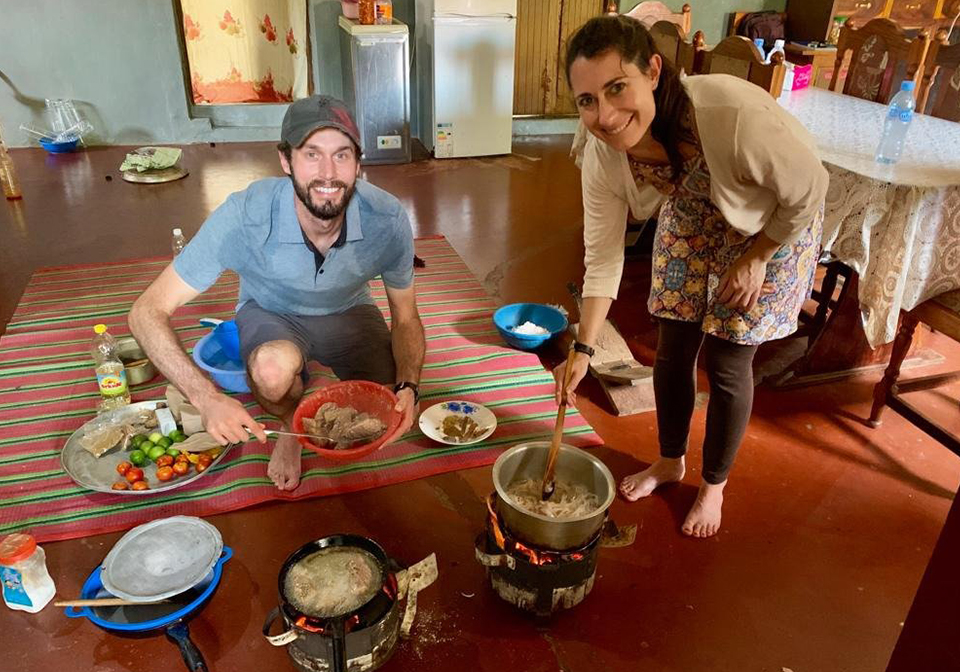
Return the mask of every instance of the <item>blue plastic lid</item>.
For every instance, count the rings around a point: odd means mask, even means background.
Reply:
[[[915,82],[911,80],[904,80],[901,85],[901,91],[913,91],[915,88]]]

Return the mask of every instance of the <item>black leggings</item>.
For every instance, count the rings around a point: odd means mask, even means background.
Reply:
[[[752,362],[757,346],[737,344],[703,333],[700,324],[658,318],[659,338],[654,369],[654,384],[661,456],[677,459],[686,453],[691,419],[694,408],[696,389],[696,367],[698,354],[705,340],[704,355],[710,390],[703,453],[703,480],[711,484],[719,484],[726,480],[747,426],[751,412],[754,388]]]

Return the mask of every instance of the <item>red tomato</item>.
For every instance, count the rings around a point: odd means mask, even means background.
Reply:
[[[210,463],[204,463],[202,460],[195,465],[196,472],[200,473],[204,472],[208,467]]]
[[[168,481],[174,478],[174,472],[171,466],[162,466],[157,469],[157,478],[161,481]]]
[[[131,467],[124,475],[128,483],[134,483],[140,481],[142,481],[144,477],[142,469],[135,467]]]
[[[173,456],[165,454],[165,455],[158,457],[155,464],[159,467],[167,467],[172,465],[174,461]]]
[[[149,485],[143,480],[138,480],[132,484],[132,490],[138,491],[145,490],[149,489]]]
[[[175,474],[179,476],[186,475],[189,471],[190,467],[190,463],[185,460],[181,461],[177,460],[173,465],[172,468]]]
[[[128,485],[125,481],[120,481],[112,484],[112,490],[128,490]]]
[[[117,465],[116,470],[120,475],[125,475],[132,466],[130,462],[123,461]]]
[[[198,466],[203,463],[204,468],[209,467],[213,460],[211,456],[205,453],[199,454],[198,462]]]

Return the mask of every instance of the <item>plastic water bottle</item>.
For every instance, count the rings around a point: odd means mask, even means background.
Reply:
[[[767,62],[767,58],[765,54],[765,42],[763,38],[754,38],[753,42],[759,51],[760,53],[761,61]]]
[[[767,54],[764,62],[768,64],[771,63],[773,55],[778,52],[785,58],[785,48],[784,50],[785,43],[785,39],[776,39],[774,45],[768,54]]]
[[[894,96],[889,105],[882,136],[876,152],[875,159],[878,163],[887,164],[895,164],[899,159],[903,149],[904,140],[915,111],[916,103],[913,96],[915,85],[914,81],[904,81],[901,85],[901,90]]]
[[[107,327],[103,324],[98,324],[93,328],[96,335],[91,344],[91,353],[95,363],[95,370],[101,398],[97,408],[100,412],[122,407],[129,404],[131,400],[124,366],[117,353],[117,342],[107,331]]]
[[[181,252],[182,252],[186,244],[185,238],[180,228],[174,228],[172,232],[172,247],[173,255],[176,256]]]

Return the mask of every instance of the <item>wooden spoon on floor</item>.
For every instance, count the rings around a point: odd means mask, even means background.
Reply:
[[[554,474],[564,427],[564,422],[567,405],[567,394],[576,352],[572,347],[567,357],[562,387],[561,399],[549,451],[542,484],[541,498],[545,501],[551,497],[555,489],[555,479]]]
[[[94,598],[70,600],[58,601],[53,602],[55,607],[95,607],[118,606],[147,606],[161,604],[169,602],[171,600],[165,600],[146,602],[134,602],[121,598],[112,597],[108,598]]]

